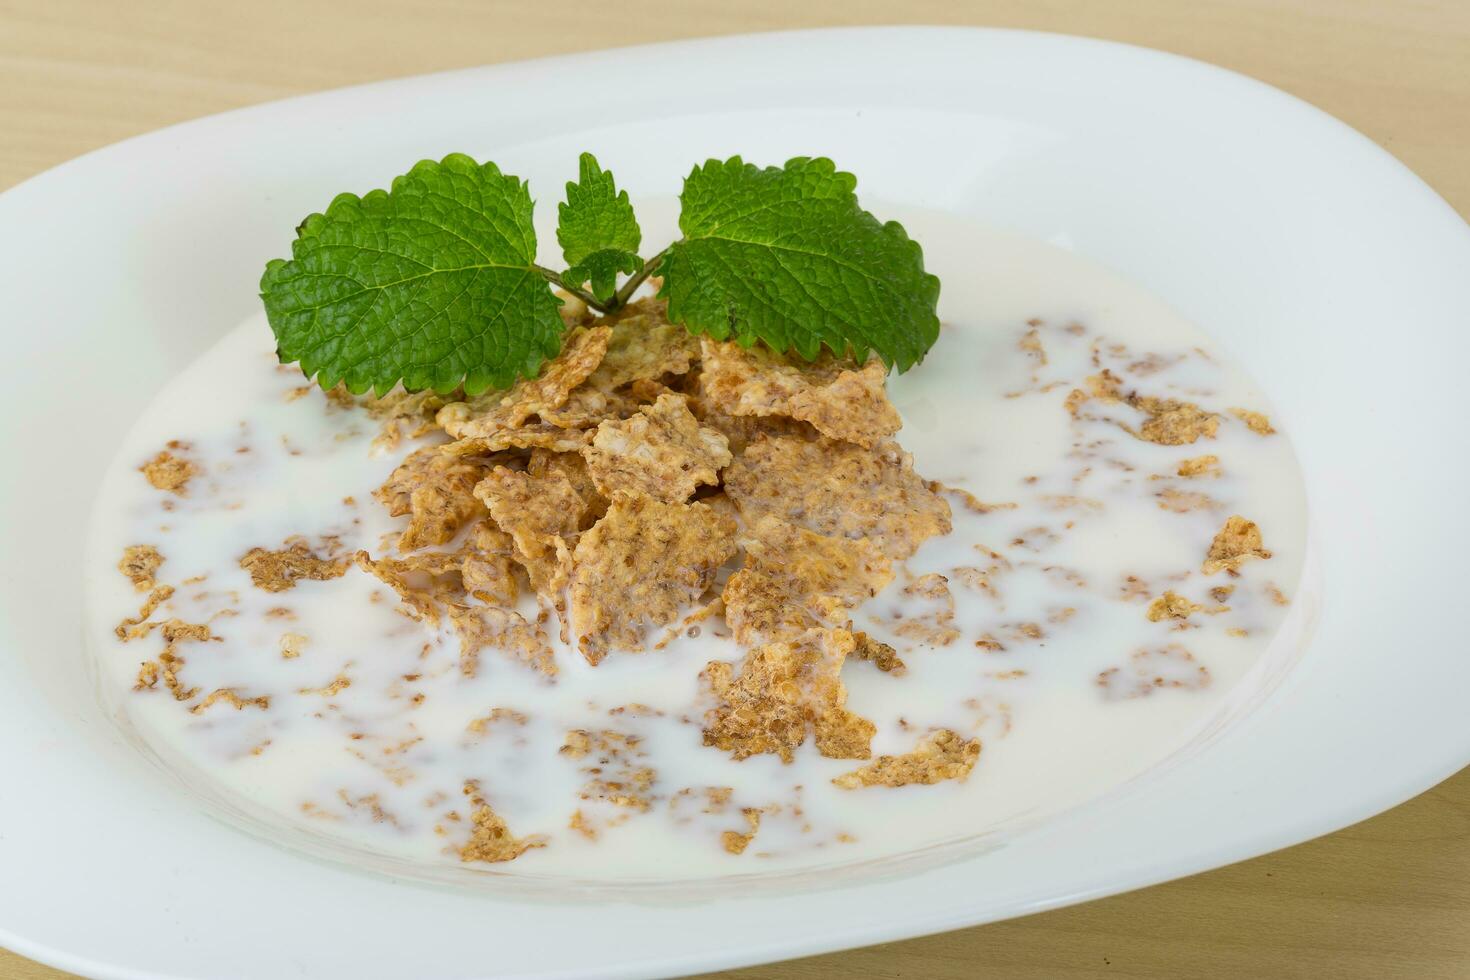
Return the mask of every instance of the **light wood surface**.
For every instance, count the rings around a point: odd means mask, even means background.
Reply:
[[[1470,215],[1470,0],[1194,0],[989,0],[695,0],[511,2],[464,0],[231,0],[222,3],[192,0],[0,0],[0,189],[88,150],[174,122],[279,97],[352,83],[535,56],[694,36],[813,26],[911,22],[1023,27],[1111,38],[1189,55],[1246,73],[1306,99],[1368,134],[1427,180],[1464,215]],[[1132,894],[1012,922],[721,975],[744,980],[816,980],[820,978],[1156,978],[1207,977],[1459,980],[1470,978],[1470,769],[1409,803],[1360,825],[1280,853]],[[0,979],[27,980],[65,976],[0,949]]]

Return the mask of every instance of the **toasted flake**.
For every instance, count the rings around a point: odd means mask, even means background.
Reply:
[[[736,760],[763,753],[778,754],[786,762],[792,761],[795,750],[814,732],[819,753],[832,758],[869,758],[874,725],[845,709],[846,691],[840,679],[840,667],[855,646],[854,636],[846,630],[813,629],[796,638],[765,644],[746,653],[736,677],[733,664],[717,660],[708,664],[703,676],[718,704],[705,714],[704,744],[729,751]]]
[[[700,398],[695,397],[690,400],[691,409],[702,424],[716,430],[726,437],[731,455],[740,455],[753,442],[762,436],[786,436],[808,439],[820,439],[820,433],[807,422],[779,416],[737,416],[721,411]]]
[[[1221,472],[1219,456],[1208,454],[1183,460],[1178,464],[1177,475],[1181,477],[1192,478],[1203,476],[1219,476]]]
[[[1194,613],[1201,610],[1202,606],[1172,591],[1165,591],[1162,595],[1154,600],[1147,609],[1147,618],[1151,621],[1156,622],[1166,619],[1186,620]]]
[[[475,487],[475,494],[485,503],[498,526],[513,538],[517,559],[525,568],[534,589],[550,601],[563,585],[568,571],[564,560],[570,546],[590,515],[591,505],[577,490],[564,471],[547,471],[538,476],[497,466]]]
[[[667,305],[655,300],[641,300],[627,308],[627,312],[614,322],[604,358],[586,382],[588,388],[608,392],[638,380],[657,380],[668,375],[681,375],[688,372],[699,353],[699,343],[684,327],[668,323],[664,313]]]
[[[601,422],[590,446],[582,452],[596,487],[606,496],[617,490],[633,490],[670,503],[686,500],[699,484],[717,484],[720,470],[731,461],[726,437],[714,429],[701,426],[689,410],[684,395],[664,394],[651,406],[625,420]]]
[[[501,430],[486,437],[468,437],[439,447],[439,451],[448,456],[466,456],[485,455],[517,449],[538,449],[570,453],[579,452],[590,443],[593,433],[580,428],[565,428],[543,422]]]
[[[594,428],[603,421],[626,418],[636,413],[648,402],[657,398],[656,393],[652,398],[642,397],[649,393],[641,388],[636,392],[631,389],[606,390],[585,384],[572,391],[564,403],[553,409],[545,409],[538,415],[543,423],[569,430],[585,430]]]
[[[154,488],[182,496],[186,495],[187,483],[201,472],[196,463],[167,449],[162,451],[139,468],[147,480]],[[182,443],[171,442],[168,448],[181,451],[187,447]]]
[[[472,830],[469,840],[459,850],[460,860],[465,863],[476,862],[498,863],[513,860],[530,849],[544,847],[547,841],[543,835],[534,835],[524,838],[516,838],[510,831],[505,821],[497,815],[480,794],[475,784],[469,781],[463,790],[475,808],[472,812]]]
[[[1160,689],[1171,688],[1195,690],[1207,687],[1211,682],[1210,672],[1186,650],[1176,643],[1162,648],[1140,650],[1133,654],[1126,666],[1110,668],[1101,672],[1096,679],[1096,684],[1102,689],[1104,698],[1111,700],[1128,699],[1147,696]]]
[[[897,787],[914,784],[932,784],[951,779],[964,780],[972,770],[981,752],[981,744],[978,738],[966,739],[950,729],[941,729],[920,740],[913,752],[898,756],[888,755],[881,756],[869,765],[834,778],[831,782],[843,789],[877,786]]]
[[[896,650],[890,645],[874,639],[864,632],[855,632],[854,637],[855,646],[848,659],[871,661],[877,669],[886,673],[892,673],[896,676],[906,672],[906,665],[897,655]]]
[[[253,548],[240,559],[239,563],[250,575],[255,586],[269,592],[281,592],[292,588],[302,579],[321,581],[338,578],[344,574],[349,564],[346,558],[323,559],[315,554],[303,538],[288,538],[283,549],[269,550],[259,547]]]
[[[1244,423],[1253,432],[1258,435],[1265,436],[1274,435],[1276,431],[1267,416],[1261,413],[1238,407],[1232,407],[1229,411]]]
[[[485,512],[483,506],[474,495],[474,487],[487,471],[487,465],[476,461],[459,459],[441,452],[439,446],[423,447],[410,454],[373,494],[393,516],[410,515],[410,522],[399,538],[399,550],[409,552],[450,541],[462,526]]]
[[[513,538],[488,520],[482,520],[471,529],[457,554],[461,556],[462,562],[460,569],[464,591],[482,602],[509,608],[516,604],[520,588],[515,575],[515,547]]]
[[[733,342],[718,342],[704,337],[701,382],[703,397],[719,410],[734,416],[784,416],[808,422],[824,435],[870,448],[897,432],[903,422],[885,394],[886,368],[875,356],[862,367],[826,354],[811,364],[795,364],[761,346],[746,349]]]
[[[950,507],[913,472],[910,456],[891,443],[870,451],[849,443],[820,439],[812,441],[789,437],[764,437],[751,444],[724,472],[725,489],[748,523],[770,513],[823,535],[871,539],[892,561],[907,558],[928,538],[951,531]]]
[[[152,545],[134,545],[125,548],[117,567],[122,574],[131,580],[137,591],[149,591],[155,586],[154,577],[164,561],[164,556]]]
[[[570,583],[570,623],[579,648],[590,664],[598,663],[612,650],[636,650],[641,648],[647,626],[664,626],[676,619],[682,605],[694,601],[709,588],[719,567],[735,552],[735,522],[703,504],[666,503],[641,494],[617,492],[606,515],[580,538],[575,550]]]
[[[576,327],[566,335],[562,350],[557,357],[546,363],[537,378],[520,380],[509,392],[491,393],[444,406],[437,414],[437,422],[455,439],[490,437],[499,431],[523,426],[527,420],[563,405],[571,392],[593,372],[605,355],[611,333],[611,327]]]
[[[295,659],[301,655],[308,641],[308,637],[302,634],[287,632],[280,637],[279,646],[282,659]]]
[[[1238,515],[1232,515],[1214,538],[1202,567],[1205,574],[1212,574],[1223,569],[1232,574],[1238,574],[1238,568],[1248,558],[1270,559],[1273,553],[1264,549],[1261,533],[1256,524]]]
[[[723,594],[727,621],[737,641],[743,644],[763,642],[802,632],[814,626],[840,626],[848,620],[850,612],[882,590],[893,578],[889,561],[869,541],[825,536],[789,523],[773,515],[765,515],[739,542],[747,554],[743,568],[730,577]]]

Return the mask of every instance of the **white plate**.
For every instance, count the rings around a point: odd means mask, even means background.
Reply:
[[[998,31],[881,29],[741,37],[583,55],[376,84],[229,113],[145,136],[71,162],[0,196],[0,286],[5,344],[0,440],[10,472],[0,499],[4,546],[0,633],[0,944],[73,971],[107,977],[334,977],[625,976],[686,973],[862,945],[1024,914],[1189,874],[1323,834],[1401,802],[1470,761],[1470,660],[1457,619],[1468,475],[1460,391],[1470,351],[1470,231],[1444,202],[1370,141],[1283,93],[1218,69],[1154,52],[1067,37]],[[217,823],[136,753],[101,712],[78,640],[80,552],[92,491],[116,441],[158,385],[254,308],[262,261],[283,251],[291,224],[341,190],[374,188],[418,159],[463,150],[532,179],[544,203],[586,147],[595,150],[634,194],[668,194],[695,160],[739,152],[761,163],[818,151],[859,174],[867,197],[948,210],[1070,247],[1149,287],[1217,337],[1268,390],[1299,451],[1311,496],[1317,602],[1299,602],[1317,632],[1309,650],[1200,750],[1110,795],[951,863],[873,877],[845,875],[731,897],[545,903],[395,881],[305,859]]]

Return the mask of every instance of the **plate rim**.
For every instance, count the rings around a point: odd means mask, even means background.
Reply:
[[[806,31],[784,31],[702,38],[556,56],[381,81],[289,97],[186,121],[95,150],[26,179],[0,195],[0,213],[21,195],[39,193],[78,166],[117,154],[121,148],[162,140],[191,128],[278,111],[282,106],[429,80],[441,82],[494,70],[512,72],[613,56],[624,59],[655,51],[664,52],[766,44],[776,39],[863,36],[870,37],[931,35],[1011,36],[1125,51],[1130,57],[1163,58],[1207,70],[1234,83],[1244,82],[1275,99],[1283,99],[1364,144],[1361,148],[1391,162],[1400,177],[1408,177],[1437,201],[1457,225],[1463,243],[1470,248],[1470,229],[1436,192],[1369,138],[1294,96],[1238,73],[1177,55],[1111,41],[1011,29],[906,26],[829,28]],[[1283,822],[1253,842],[1202,852],[1187,862],[1194,870],[1168,870],[1161,866],[1117,886],[1094,886],[1040,900],[1005,915],[979,919],[961,911],[948,921],[855,927],[851,933],[829,932],[816,941],[800,940],[759,948],[662,960],[656,957],[642,959],[601,975],[644,975],[648,969],[671,973],[691,968],[708,970],[895,940],[1053,908],[1149,885],[1274,850],[1349,825],[1420,793],[1462,768],[1470,758],[1470,734],[1457,752],[1444,752],[1435,765],[1401,773],[1395,782],[1374,782],[1379,791],[1353,813]],[[74,971],[121,977],[146,975],[127,968],[92,962],[29,940],[0,923],[0,943],[34,959]],[[543,975],[582,976],[581,972],[549,973]]]

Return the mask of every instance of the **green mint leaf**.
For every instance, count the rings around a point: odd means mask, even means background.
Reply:
[[[733,338],[747,346],[759,339],[778,352],[794,351],[810,361],[825,346],[839,355],[849,350],[861,362],[873,350],[890,366],[902,371],[919,362],[938,336],[938,278],[924,271],[921,249],[896,222],[882,223],[859,207],[854,191],[856,180],[825,158],[794,158],[780,168],[759,169],[737,157],[696,167],[684,182],[680,223],[684,238],[670,247],[659,266],[670,320],[719,339]]]
[[[259,286],[282,363],[297,362],[326,389],[343,381],[354,394],[373,388],[381,395],[401,381],[407,389],[448,392],[462,385],[470,395],[536,375],[543,361],[559,352],[563,326],[556,299],[535,264],[536,244],[529,191],[523,181],[456,153],[438,162],[424,161],[393,181],[391,191],[338,195],[324,213],[310,215],[299,228],[290,259],[269,262]]]
[[[641,241],[641,233],[626,191],[617,192],[611,172],[602,170],[592,153],[582,153],[579,162],[579,181],[566,184],[567,202],[559,205],[557,238],[569,267],[563,278],[570,284],[579,286],[590,281],[594,296],[605,301],[614,295],[618,272],[635,273],[643,266],[637,254]]]

